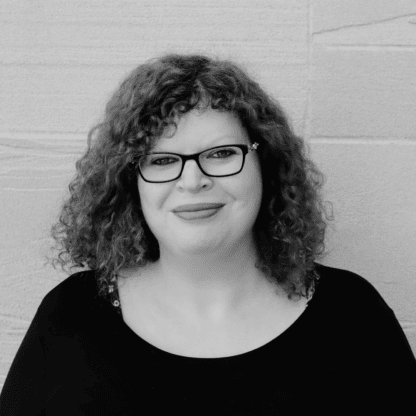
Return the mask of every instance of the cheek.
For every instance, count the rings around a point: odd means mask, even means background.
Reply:
[[[153,217],[156,215],[158,209],[162,208],[167,197],[169,193],[169,189],[167,186],[163,186],[163,184],[153,184],[147,183],[140,179],[139,178],[138,185],[138,190],[142,209],[146,219]]]
[[[261,203],[262,197],[262,182],[261,173],[256,169],[248,169],[241,177],[237,184],[230,184],[230,188],[234,194],[234,196],[239,206],[245,211],[250,210],[255,211],[256,215]]]
[[[262,195],[262,179],[261,170],[259,164],[256,159],[253,163],[248,166],[250,168],[245,173],[244,181],[246,185],[247,189],[247,194],[250,199],[256,200],[261,199]]]
[[[261,180],[253,180],[250,184],[250,185],[247,192],[247,205],[250,206],[253,211],[255,211],[255,215],[257,216],[258,211],[259,211],[262,199],[262,184]]]

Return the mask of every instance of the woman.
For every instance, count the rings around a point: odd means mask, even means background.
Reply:
[[[89,134],[89,149],[77,164],[77,176],[70,186],[71,194],[52,233],[62,247],[58,262],[88,268],[71,276],[46,295],[16,356],[3,389],[0,415],[75,415],[200,414],[253,415],[288,414],[308,410],[335,412],[348,409],[357,412],[398,407],[408,401],[415,380],[416,362],[408,342],[391,309],[369,283],[357,274],[315,263],[323,254],[327,215],[319,194],[323,177],[307,157],[302,140],[293,133],[280,106],[235,64],[199,56],[168,55],[139,66],[121,85],[108,104],[103,122]]]

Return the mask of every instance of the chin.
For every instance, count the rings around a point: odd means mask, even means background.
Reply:
[[[177,245],[177,249],[178,249],[182,252],[193,255],[201,255],[206,254],[213,253],[219,250],[220,248],[221,247],[216,244],[210,244],[206,241],[200,242],[192,242],[190,241],[184,244],[179,244]]]
[[[211,239],[205,238],[201,236],[194,238],[188,236],[182,239],[178,239],[170,246],[173,246],[173,250],[179,255],[182,253],[188,255],[205,255],[224,251],[224,244],[217,239]]]

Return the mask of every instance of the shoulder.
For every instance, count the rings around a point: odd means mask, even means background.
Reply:
[[[372,311],[375,313],[382,311],[387,314],[392,314],[393,312],[376,288],[365,278],[356,273],[348,270],[331,267],[315,263],[315,269],[319,276],[314,296],[319,303],[338,309],[346,310],[349,314],[353,309],[359,313]]]
[[[379,293],[372,283],[362,276],[349,270],[331,267],[316,263],[315,264],[316,268],[315,269],[319,276],[318,284],[322,291],[332,291],[334,294],[341,295],[341,291],[347,297],[354,296],[352,297],[370,295],[376,298],[381,298]]]
[[[416,372],[416,360],[403,330],[393,311],[373,285],[363,277],[351,271],[325,266],[315,263],[317,271],[320,277],[313,297],[311,301],[311,310],[316,311],[312,315],[317,323],[315,327],[322,328],[322,332],[326,332],[327,350],[331,348],[340,356],[339,351],[342,351],[343,368],[350,376],[350,382],[360,386],[362,392],[368,391],[372,387],[378,398],[383,396],[379,393],[383,391],[392,396],[408,400],[404,392],[410,385],[407,380],[414,380]],[[360,378],[355,378],[358,373]]]
[[[49,304],[58,300],[61,302],[70,301],[72,302],[76,299],[82,299],[94,297],[97,293],[97,287],[96,272],[91,270],[74,273],[61,282],[46,295],[43,300],[42,304]]]
[[[312,299],[309,304],[310,310],[318,328],[331,334],[334,340],[348,346],[351,351],[355,351],[354,357],[365,355],[365,350],[369,354],[374,354],[374,348],[385,351],[387,346],[393,349],[399,349],[409,355],[410,348],[399,322],[394,313],[374,286],[362,276],[350,271],[316,264],[316,270],[320,276]]]
[[[98,296],[98,288],[96,275],[96,271],[83,271],[72,274],[50,291],[43,299],[38,309],[37,315],[41,315],[45,319],[51,324],[78,323],[86,320],[93,310],[103,304],[103,300]]]

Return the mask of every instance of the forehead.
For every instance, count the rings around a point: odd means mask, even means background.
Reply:
[[[207,148],[217,146],[229,144],[249,144],[249,137],[239,118],[230,112],[222,112],[210,109],[203,110],[205,111],[194,110],[184,115],[177,121],[177,128],[171,127],[167,128],[160,138],[156,141],[153,151],[169,151],[181,153],[191,153],[203,150]]]

